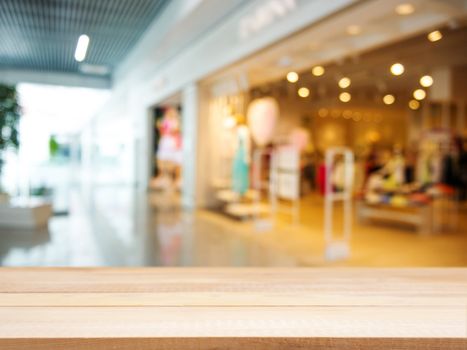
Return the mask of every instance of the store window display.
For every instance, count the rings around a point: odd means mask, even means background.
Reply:
[[[155,154],[156,164],[154,172],[156,176],[151,183],[151,187],[158,190],[175,189],[180,190],[181,186],[182,143],[180,117],[179,108],[171,106],[156,109],[155,124]]]
[[[402,221],[420,228],[425,233],[434,232],[446,228],[454,228],[455,222],[450,220],[449,215],[457,211],[457,204],[458,196],[462,191],[461,184],[461,177],[458,166],[459,148],[454,136],[449,130],[438,130],[434,129],[425,133],[421,139],[417,153],[407,152],[409,161],[407,162],[400,147],[396,146],[384,164],[369,174],[364,190],[363,201],[359,207],[359,215],[373,219]]]

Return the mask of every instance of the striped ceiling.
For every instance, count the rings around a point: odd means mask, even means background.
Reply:
[[[112,72],[113,68],[126,56],[154,19],[161,11],[168,0],[0,0],[0,68],[6,68],[29,69],[39,71],[71,72],[80,73],[84,67],[73,59],[78,37],[82,34],[87,34],[90,38],[90,42],[87,56],[83,64],[102,66]]]

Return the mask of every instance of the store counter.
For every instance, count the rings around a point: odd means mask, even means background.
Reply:
[[[298,268],[294,269],[230,268],[4,268],[0,270],[0,350],[109,349],[171,349],[367,349],[467,349],[467,269],[406,269]]]

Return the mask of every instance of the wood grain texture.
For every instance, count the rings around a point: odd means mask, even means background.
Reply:
[[[269,269],[247,268],[243,269],[161,268],[88,268],[71,269],[67,268],[0,268],[0,349],[143,349],[419,349],[467,349],[467,269]]]

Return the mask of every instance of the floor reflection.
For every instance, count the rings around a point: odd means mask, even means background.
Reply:
[[[0,229],[0,263],[5,266],[286,266],[435,266],[467,266],[467,207],[463,204],[456,219],[459,223],[457,230],[431,235],[421,235],[407,227],[353,223],[350,260],[332,262],[324,260],[325,243],[323,232],[323,199],[318,196],[306,197],[301,204],[300,224],[292,225],[289,217],[278,218],[272,230],[258,231],[251,222],[234,221],[219,214],[203,210],[189,212],[180,210],[179,198],[176,193],[146,193],[129,187],[115,186],[96,186],[72,190],[70,197],[70,215],[53,217],[46,232],[25,232]],[[334,221],[337,228],[344,223],[338,209]]]
[[[255,234],[240,223],[232,225],[230,220],[208,212],[188,212],[180,210],[177,193],[155,193],[147,194],[130,187],[112,186],[100,186],[72,191],[70,197],[70,215],[51,218],[47,232],[21,232],[0,228],[0,260],[2,266],[273,266],[294,266],[298,264],[297,260],[280,249],[255,238]]]

